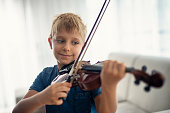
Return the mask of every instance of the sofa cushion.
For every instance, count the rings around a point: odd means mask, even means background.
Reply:
[[[116,113],[147,113],[149,112],[145,111],[131,103],[126,101],[127,102],[122,102],[118,104],[117,110]]]
[[[153,112],[156,113],[170,113],[170,108],[169,110],[165,110],[157,112]]]

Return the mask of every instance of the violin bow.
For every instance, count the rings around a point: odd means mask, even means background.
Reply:
[[[105,0],[100,11],[94,24],[85,42],[82,48],[78,57],[75,61],[69,73],[69,77],[70,76],[74,75],[73,76],[70,81],[70,83],[73,83],[75,76],[78,70],[80,60],[81,62],[90,44],[97,29],[104,14],[110,2],[110,0]]]

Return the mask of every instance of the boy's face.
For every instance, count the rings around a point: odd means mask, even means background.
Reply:
[[[60,31],[62,32],[57,32],[55,36],[53,36],[51,41],[49,41],[53,44],[51,44],[51,48],[53,48],[53,52],[55,57],[57,60],[58,64],[58,68],[61,69],[62,66],[70,63],[74,60],[76,60],[79,54],[84,43],[81,36],[78,32],[73,33],[71,32],[67,32],[64,30]]]

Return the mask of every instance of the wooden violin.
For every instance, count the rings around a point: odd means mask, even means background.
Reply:
[[[79,86],[80,88],[81,89],[85,91],[93,90],[98,88],[101,86],[100,73],[102,69],[102,63],[97,63],[93,65],[91,65],[89,61],[82,61],[80,66],[77,72],[77,74],[73,82],[73,83],[72,87]],[[139,85],[140,81],[142,81],[148,85],[145,87],[145,91],[150,91],[150,87],[153,87],[158,88],[163,86],[164,82],[165,79],[164,79],[163,75],[159,72],[155,70],[153,70],[150,76],[147,72],[146,74],[146,66],[143,66],[141,70],[133,68],[134,67],[126,67],[125,71],[128,73],[131,73],[135,78],[136,79],[135,82],[136,85]],[[71,63],[66,66],[59,71],[60,75],[55,79],[54,78],[53,82],[70,82],[73,76],[69,76],[68,73],[70,71],[73,64],[74,63]]]

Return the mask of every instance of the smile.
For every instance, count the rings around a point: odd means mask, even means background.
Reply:
[[[74,55],[72,55],[62,54],[58,54],[64,57],[70,57]]]

